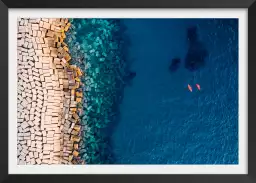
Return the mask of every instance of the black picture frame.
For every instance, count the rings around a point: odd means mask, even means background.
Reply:
[[[255,87],[250,87],[251,93],[250,101],[251,109],[247,111],[251,111],[250,120],[248,115],[248,175],[46,175],[8,175],[8,102],[8,76],[8,24],[8,8],[244,8],[248,9],[248,57],[251,61],[251,67],[248,67],[248,71],[253,69],[252,62],[255,66],[256,57],[255,59],[254,47],[256,50],[256,29],[255,25],[256,19],[256,5],[255,0],[193,0],[181,0],[177,1],[159,0],[155,1],[151,0],[146,1],[142,0],[129,0],[124,1],[116,0],[95,0],[91,1],[85,0],[82,1],[76,0],[69,1],[65,0],[36,0],[32,1],[28,0],[3,0],[0,4],[0,20],[1,27],[0,31],[1,53],[0,62],[1,70],[0,75],[1,91],[0,100],[2,105],[0,112],[1,118],[0,149],[0,164],[1,168],[0,173],[0,181],[7,183],[25,182],[27,183],[34,182],[38,183],[65,182],[93,182],[100,183],[107,181],[121,183],[140,182],[169,182],[212,183],[219,182],[217,183],[227,182],[242,183],[256,182],[256,167],[254,164],[256,161],[255,155],[256,151],[255,145],[253,141],[256,135],[254,128],[256,121],[255,114],[251,115],[253,111],[252,106],[256,102],[255,98],[252,94],[256,93]],[[253,79],[256,72],[251,71],[248,80],[249,81],[254,84]]]

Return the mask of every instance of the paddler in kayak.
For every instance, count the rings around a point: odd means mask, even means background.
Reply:
[[[196,84],[197,89],[200,90],[201,90],[201,88],[199,84]]]
[[[188,84],[188,88],[190,92],[192,92],[192,88],[191,85]]]

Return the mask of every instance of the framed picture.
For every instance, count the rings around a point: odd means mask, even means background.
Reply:
[[[2,41],[6,46],[2,47],[3,63],[2,69],[8,73],[8,113],[4,106],[1,112],[8,115],[8,123],[2,123],[2,146],[4,150],[0,152],[3,158],[2,163],[1,180],[5,182],[31,181],[107,181],[157,181],[228,182],[254,182],[253,159],[253,132],[248,129],[247,94],[248,53],[247,38],[251,49],[250,59],[253,59],[252,51],[255,41],[253,22],[254,22],[254,1],[210,2],[190,2],[186,0],[175,2],[160,1],[156,2],[131,1],[124,2],[114,0],[109,2],[94,1],[90,2],[60,1],[51,2],[5,1],[1,4]],[[6,94],[2,94],[2,101],[7,100]]]

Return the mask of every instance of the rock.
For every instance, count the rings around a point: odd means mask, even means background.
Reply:
[[[47,37],[52,37],[53,39],[54,35],[54,32],[50,30],[48,30],[46,34]]]
[[[42,63],[40,62],[35,62],[35,68],[40,69],[38,68],[42,68]]]
[[[48,29],[50,29],[50,24],[46,22],[43,22],[43,28]]]
[[[50,49],[48,48],[43,48],[43,53],[45,54],[49,54],[50,53]]]
[[[198,38],[197,28],[198,27],[194,26],[187,29],[187,37],[189,46],[188,51],[185,58],[185,68],[189,70],[190,71],[196,71],[204,67],[205,65],[206,59],[208,56],[208,52],[204,45]]]
[[[58,53],[57,50],[52,50],[50,53],[51,56],[56,58]]]
[[[169,67],[169,71],[172,72],[173,72],[177,71],[181,63],[181,62],[180,58],[173,58],[171,63]]]
[[[136,72],[129,71],[127,75],[126,73],[126,76],[124,78],[125,83],[130,84],[131,80],[135,77],[136,77]]]
[[[79,153],[75,150],[74,152],[73,150],[73,155],[74,157],[78,157]]]

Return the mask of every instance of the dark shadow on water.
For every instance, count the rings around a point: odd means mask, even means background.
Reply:
[[[185,68],[189,71],[193,72],[203,68],[205,65],[206,59],[208,55],[208,51],[205,47],[202,41],[199,40],[198,35],[198,31],[196,26],[192,26],[187,29],[187,38],[189,47],[185,59]]]
[[[129,70],[127,74],[124,78],[124,81],[127,87],[128,86],[132,86],[132,81],[136,76],[136,72],[130,71]]]
[[[192,26],[187,29],[187,32],[186,39],[188,43],[188,50],[186,56],[185,54],[184,66],[188,71],[192,72],[196,71],[205,67],[207,57],[209,56],[208,51],[204,45],[202,41],[199,40],[198,31],[196,26]],[[176,72],[180,67],[181,63],[182,62],[180,58],[176,57],[174,58],[173,58],[170,64],[168,70],[172,73]]]
[[[181,63],[181,59],[179,58],[174,58],[174,60],[173,58],[169,67],[169,71],[172,73],[177,71],[179,68]]]

